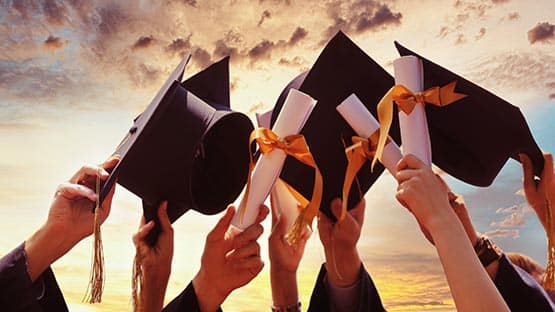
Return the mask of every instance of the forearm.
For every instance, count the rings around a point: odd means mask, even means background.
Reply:
[[[328,275],[329,282],[336,286],[343,287],[351,286],[358,281],[361,262],[358,252],[355,246],[344,249],[339,247],[335,250],[326,248],[325,252],[326,256],[326,264],[325,264]]]
[[[158,312],[162,310],[164,302],[165,294],[168,282],[168,278],[162,279],[151,279],[145,275],[144,280],[144,287],[141,291],[140,298],[140,312],[147,312],[154,311]]]
[[[297,303],[299,298],[298,293],[298,289],[296,276],[296,272],[286,271],[271,267],[270,271],[270,275],[273,305],[276,307],[282,307],[289,306],[293,305]]]
[[[51,227],[44,225],[27,240],[25,242],[25,252],[27,256],[27,270],[31,281],[33,282],[54,262],[70,250],[74,244],[64,237],[64,234]]]
[[[207,280],[206,275],[201,268],[197,274],[192,281],[196,296],[199,307],[201,312],[210,312],[217,311],[229,293],[221,293],[214,285],[215,281],[211,281]]]
[[[510,311],[497,289],[478,259],[461,223],[455,218],[450,218],[451,221],[439,220],[430,226],[438,254],[445,272],[448,283],[458,311]]]

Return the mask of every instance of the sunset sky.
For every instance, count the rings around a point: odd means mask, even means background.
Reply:
[[[342,30],[385,69],[392,73],[392,61],[398,56],[393,45],[394,40],[496,93],[522,109],[541,149],[555,151],[555,54],[555,2],[551,0],[374,1],[370,0],[333,1],[263,0],[165,0],[161,1],[69,0],[0,0],[0,229],[0,255],[7,253],[28,237],[45,221],[50,201],[57,185],[66,180],[83,164],[101,162],[111,154],[130,126],[134,117],[142,111],[184,54],[193,54],[184,76],[189,76],[227,55],[231,56],[231,107],[250,115],[270,109],[284,86],[294,77],[311,66],[325,44],[338,30]],[[394,200],[396,182],[385,173],[368,192],[365,225],[359,247],[361,255],[379,290],[386,308],[391,311],[453,311],[454,307],[436,253],[420,233],[411,215]],[[106,311],[130,309],[130,278],[134,249],[130,238],[138,225],[141,212],[140,200],[120,186],[116,192],[111,215],[103,227],[107,277],[103,303],[92,306],[80,303],[87,287],[92,241],[87,239],[54,265],[55,273],[72,311]],[[521,189],[522,172],[518,163],[510,161],[490,188],[476,188],[447,177],[448,183],[465,197],[478,230],[489,234],[504,250],[524,252],[545,264],[545,235],[533,212],[526,204]],[[187,285],[198,269],[205,236],[218,219],[190,212],[175,223],[175,257],[166,299],[170,300]],[[270,225],[267,219],[261,244],[267,267],[251,284],[233,293],[223,305],[229,311],[267,311],[271,303],[267,254],[267,237]],[[312,236],[299,271],[299,284],[303,305],[307,307],[316,275],[324,258],[317,234]]]

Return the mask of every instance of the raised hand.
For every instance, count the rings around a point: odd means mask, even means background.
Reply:
[[[326,258],[326,268],[328,275],[328,280],[336,286],[345,287],[354,284],[358,279],[361,263],[356,246],[360,236],[364,219],[365,203],[363,198],[354,208],[348,211],[345,218],[342,222],[334,222],[321,212],[318,219],[318,228],[320,239],[324,247]],[[341,200],[337,198],[331,202],[331,211],[338,220],[341,213]]]
[[[264,264],[260,256],[260,246],[256,241],[263,232],[263,228],[260,224],[265,218],[270,210],[262,205],[256,222],[239,234],[231,235],[230,226],[236,207],[230,206],[211,232],[207,235],[204,250],[201,261],[201,268],[193,280],[193,285],[202,312],[214,311],[218,308],[232,291],[247,284],[262,270]]]

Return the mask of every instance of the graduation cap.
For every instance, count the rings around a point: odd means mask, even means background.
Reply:
[[[449,105],[442,107],[430,105],[425,106],[431,142],[433,163],[451,175],[467,183],[478,186],[489,186],[493,181],[509,157],[520,161],[518,154],[523,153],[527,154],[533,162],[535,175],[540,176],[543,166],[543,156],[531,133],[524,117],[518,107],[514,106],[496,95],[448,70],[428,60],[395,42],[395,45],[401,56],[413,55],[421,59],[423,63],[424,81],[424,89],[436,86],[443,86],[456,80],[456,92],[468,95]]]
[[[344,34],[340,31],[327,44],[311,69],[292,80],[282,92],[274,108],[272,116],[272,126],[275,122],[290,88],[295,88],[309,95],[318,101],[315,107],[301,132],[304,136],[317,165],[323,175],[323,195],[320,210],[332,219],[336,219],[330,211],[330,203],[334,198],[341,197],[347,162],[344,149],[351,144],[351,138],[357,134],[336,110],[337,106],[354,92],[373,115],[377,116],[376,105],[385,92],[393,85],[394,81],[392,77]],[[315,172],[311,169],[288,156],[282,171],[280,177],[306,198],[311,198]],[[358,183],[354,183],[349,193],[348,210],[354,207],[384,170],[382,164],[376,165],[372,173],[368,161],[359,172],[357,176]],[[397,118],[394,120],[389,135],[399,143],[400,136]]]
[[[190,209],[209,215],[218,213],[237,197],[246,183],[249,164],[249,154],[248,141],[253,125],[246,115],[231,110],[229,100],[229,57],[225,58],[181,83],[188,56],[180,63],[142,114],[135,119],[133,125],[115,152],[121,159],[102,188],[100,199],[104,199],[113,184],[117,182],[142,199],[144,216],[147,222],[157,218],[157,206],[163,200],[168,200],[168,215],[172,223]],[[158,232],[152,231],[148,239],[151,244],[155,243]]]

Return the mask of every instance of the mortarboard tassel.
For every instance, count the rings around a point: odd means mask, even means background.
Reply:
[[[546,268],[542,283],[542,286],[546,289],[555,289],[555,229],[555,225],[553,221],[553,212],[549,198],[547,193],[545,198],[546,214],[546,231],[548,243],[548,259]],[[547,189],[546,192],[550,192]]]
[[[139,252],[137,248],[133,263],[132,276],[131,283],[132,281],[132,299],[133,311],[140,311],[141,309],[140,305],[139,294],[143,287],[143,277],[142,270],[139,257]]]
[[[98,196],[96,201],[96,205],[94,209],[94,221],[93,228],[94,226],[93,235],[93,256],[89,284],[84,299],[87,303],[100,303],[102,299],[103,288],[104,284],[104,260],[102,240],[99,217],[100,209],[100,197]],[[100,180],[99,175],[97,175],[96,182],[96,193],[99,194],[100,190]]]

